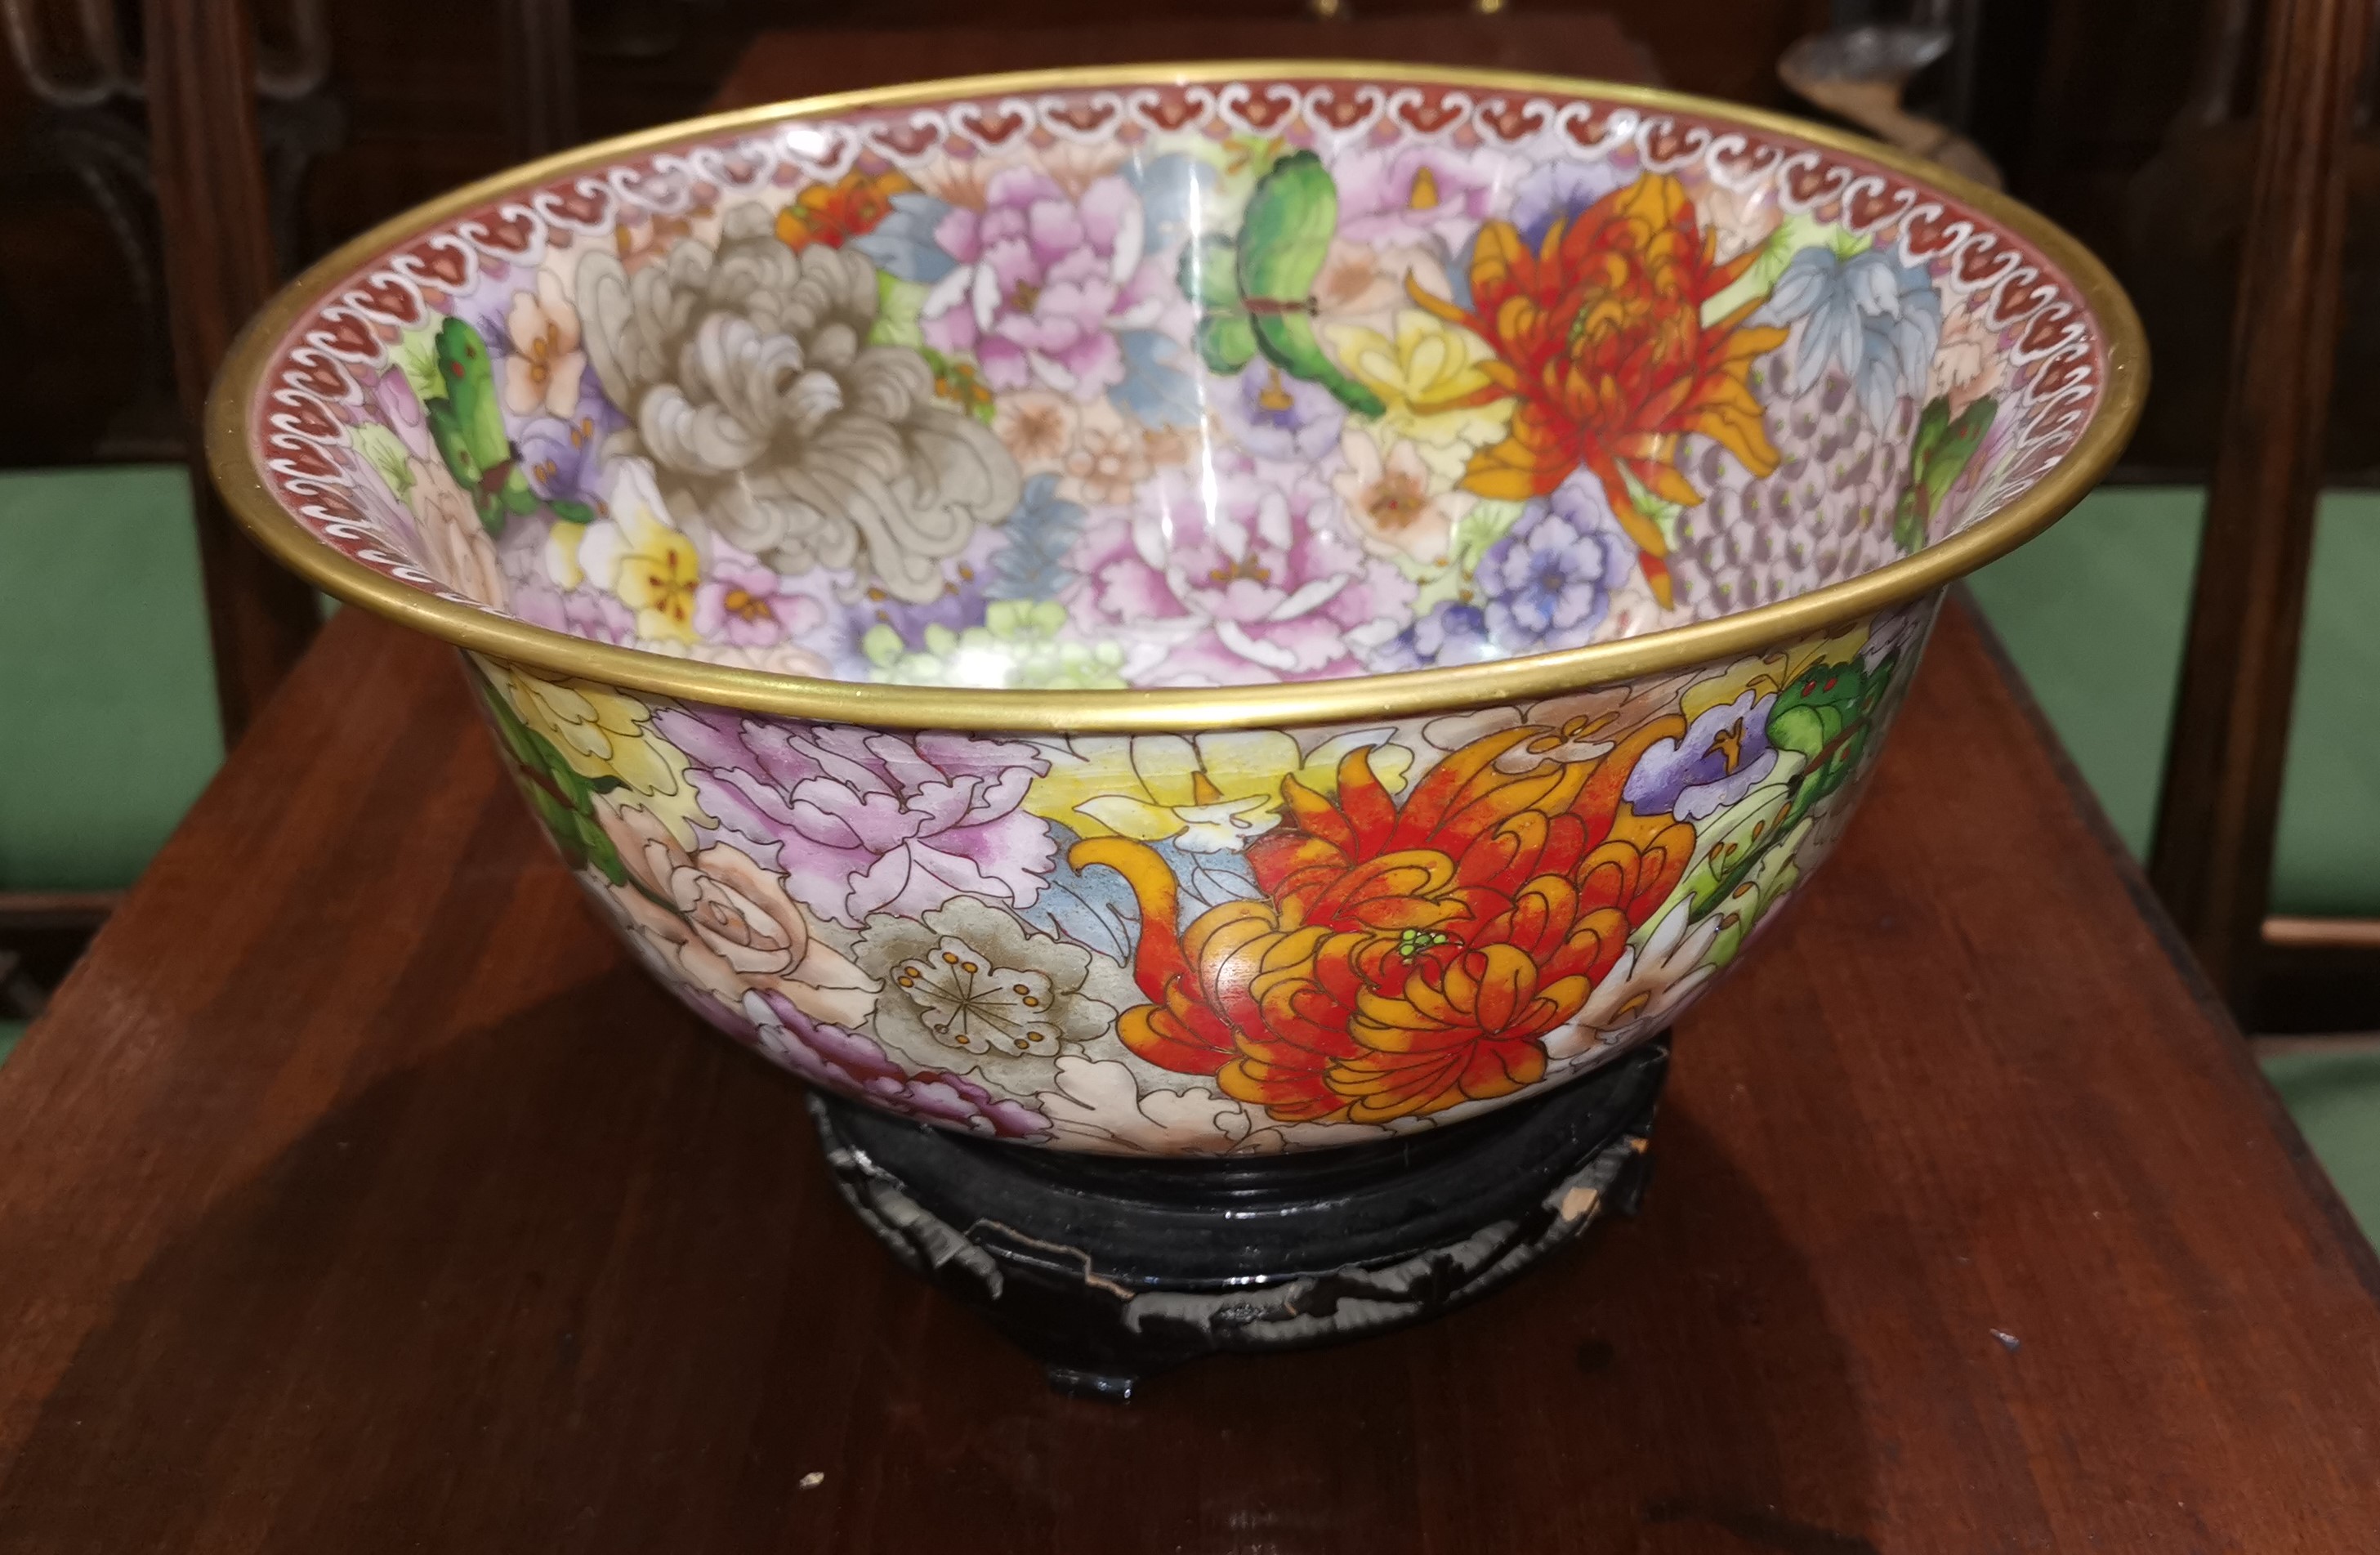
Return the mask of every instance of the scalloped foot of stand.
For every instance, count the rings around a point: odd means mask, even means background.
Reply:
[[[808,1104],[841,1195],[900,1261],[968,1305],[1042,1363],[1054,1390],[1122,1403],[1146,1377],[1208,1354],[1301,1348],[1353,1339],[1425,1320],[1495,1288],[1580,1234],[1606,1209],[1633,1214],[1649,1175],[1648,1138],[1670,1054],[1666,1035],[1544,1097],[1391,1143],[1285,1156],[1148,1160],[1044,1150],[973,1140],[815,1093]]]

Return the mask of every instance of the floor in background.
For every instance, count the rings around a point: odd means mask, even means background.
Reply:
[[[185,477],[178,468],[124,468],[0,476],[0,889],[103,889],[129,883],[221,759]],[[1973,578],[1974,592],[2128,845],[2142,853],[2150,829],[2180,654],[2202,497],[2194,489],[2103,490],[2044,537]],[[2380,675],[2380,494],[2333,493],[2323,511],[2282,816],[2274,905],[2282,912],[2380,916],[2380,723],[2369,691]],[[2368,1231],[2380,1231],[2380,1051],[2279,1057],[2267,1068]],[[21,1029],[0,1025],[0,1059]]]

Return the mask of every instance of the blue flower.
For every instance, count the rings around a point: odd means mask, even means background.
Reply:
[[[989,598],[1027,601],[1055,600],[1074,576],[1067,565],[1070,552],[1082,532],[1085,517],[1084,508],[1057,495],[1058,476],[1046,473],[1033,477],[1026,485],[1018,507],[1001,528],[1006,543],[992,558]]]
[[[1487,550],[1474,581],[1485,603],[1485,621],[1499,650],[1524,654],[1585,644],[1609,613],[1611,591],[1624,584],[1637,562],[1637,547],[1620,527],[1597,480],[1573,475],[1548,497],[1531,503],[1512,529]]]
[[[1404,671],[1475,662],[1498,657],[1499,650],[1490,636],[1484,610],[1474,604],[1448,600],[1380,645],[1372,657],[1372,668],[1384,671]]]
[[[848,246],[868,258],[879,269],[901,280],[933,285],[955,268],[958,261],[938,246],[935,230],[951,208],[947,202],[934,197],[914,192],[892,195],[890,213],[871,231],[849,240]]]
[[[1796,396],[1817,385],[1831,366],[1854,385],[1863,415],[1876,432],[1888,432],[1895,404],[1905,395],[1922,396],[1942,330],[1942,307],[1925,266],[1900,266],[1885,252],[1872,249],[1847,258],[1824,246],[1802,249],[1789,263],[1754,322],[1776,326],[1799,325],[1790,389]]]

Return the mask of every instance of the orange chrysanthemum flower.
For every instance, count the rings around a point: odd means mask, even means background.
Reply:
[[[1596,476],[1643,555],[1646,576],[1665,606],[1670,601],[1665,540],[1636,504],[1627,480],[1663,501],[1692,506],[1703,498],[1674,467],[1678,435],[1701,431],[1733,453],[1756,477],[1768,475],[1779,462],[1746,380],[1753,360],[1785,342],[1786,331],[1747,324],[1758,298],[1707,324],[1703,307],[1742,277],[1757,250],[1721,265],[1715,261],[1716,235],[1700,231],[1694,205],[1675,177],[1646,174],[1566,222],[1557,218],[1534,253],[1509,222],[1489,221],[1479,231],[1471,269],[1469,310],[1407,284],[1415,301],[1436,316],[1466,326],[1492,345],[1499,359],[1482,365],[1493,383],[1471,402],[1511,396],[1520,400],[1508,437],[1474,456],[1463,484],[1490,499],[1524,500],[1548,493],[1583,465]]]
[[[879,174],[849,173],[833,184],[807,186],[776,217],[775,229],[780,239],[796,250],[817,243],[838,249],[851,238],[871,232],[892,212],[892,196],[915,191],[916,187],[905,175],[890,171]]]
[[[1152,848],[1117,837],[1078,843],[1071,856],[1076,869],[1103,864],[1126,877],[1142,913],[1135,978],[1152,1002],[1125,1013],[1120,1035],[1139,1056],[1170,1071],[1215,1075],[1223,1091],[1287,1121],[1339,1119],[1375,1123],[1510,1094],[1544,1075],[1543,1039],[1577,1016],[1597,982],[1619,960],[1630,933],[1661,904],[1693,861],[1694,828],[1665,817],[1635,818],[1621,801],[1626,777],[1645,747],[1684,728],[1673,716],[1642,728],[1600,761],[1548,761],[1518,773],[1500,770],[1497,759],[1544,735],[1531,727],[1499,732],[1450,755],[1399,805],[1357,750],[1341,763],[1335,801],[1285,779],[1288,822],[1248,848],[1263,899],[1219,905],[1181,929],[1174,878]]]

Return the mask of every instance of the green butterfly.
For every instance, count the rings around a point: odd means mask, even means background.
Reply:
[[[1195,337],[1201,358],[1217,373],[1236,374],[1260,354],[1281,371],[1324,387],[1354,412],[1377,417],[1386,410],[1379,397],[1342,371],[1324,353],[1314,330],[1312,287],[1324,264],[1338,218],[1335,183],[1314,152],[1301,150],[1282,157],[1263,176],[1251,195],[1237,240],[1212,232],[1184,250],[1179,276],[1183,291],[1202,309]]]
[[[1892,537],[1905,553],[1913,553],[1925,545],[1932,519],[1941,502],[1967,468],[1996,416],[1996,402],[1989,397],[1978,399],[1954,420],[1949,417],[1948,396],[1936,398],[1924,407],[1913,439],[1909,477],[1896,508]]]
[[[430,399],[424,407],[428,429],[448,471],[469,496],[481,523],[492,535],[501,535],[509,516],[536,511],[540,500],[527,482],[517,447],[509,441],[485,344],[476,330],[463,320],[448,318],[438,331],[433,345],[434,365],[445,395]],[[589,523],[594,515],[582,504],[562,501],[549,504],[556,516],[574,523]]]

